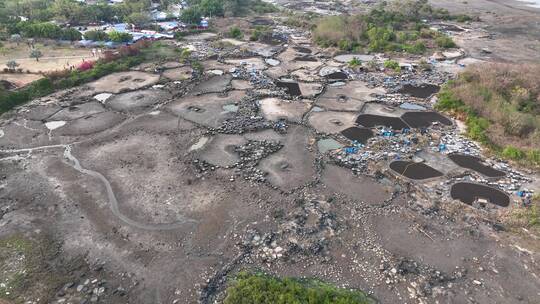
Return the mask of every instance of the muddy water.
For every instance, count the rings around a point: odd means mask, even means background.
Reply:
[[[399,130],[410,127],[400,118],[398,117],[390,117],[371,114],[360,114],[356,120],[356,123],[362,126],[369,128],[380,126],[390,127],[395,130]]]
[[[352,141],[357,141],[360,143],[365,144],[368,140],[369,138],[373,137],[373,133],[370,129],[364,128],[355,127],[351,127],[342,131],[341,134],[347,138]]]
[[[509,196],[505,193],[495,188],[484,185],[472,183],[462,182],[456,184],[452,186],[451,191],[451,197],[458,200],[470,205],[478,199],[485,199],[491,203],[501,207],[507,207],[510,202]]]
[[[110,183],[105,176],[98,172],[83,168],[78,160],[71,152],[72,146],[65,146],[64,157],[70,161],[73,168],[82,173],[98,179],[102,182],[106,189],[107,195],[112,213],[123,222],[129,225],[140,229],[153,231],[168,230],[172,230],[184,227],[188,223],[195,223],[193,219],[182,218],[177,221],[172,223],[156,224],[147,224],[138,222],[129,218],[120,212],[117,199]]]
[[[291,95],[292,96],[301,96],[302,94],[298,83],[294,82],[278,81],[276,84],[276,86],[281,88],[285,88],[287,94]]]
[[[434,123],[437,122],[448,126],[452,125],[452,121],[444,116],[436,112],[407,112],[400,117],[411,127],[414,128],[425,128],[430,126]]]
[[[417,180],[421,180],[443,176],[443,174],[437,170],[423,163],[417,163],[409,161],[395,161],[390,164],[390,168],[399,174],[411,179]]]
[[[309,55],[305,55],[303,56],[299,56],[294,58],[293,60],[296,61],[313,62],[317,62],[318,61],[317,58],[314,57]]]
[[[482,161],[480,158],[468,155],[460,154],[452,154],[447,156],[455,163],[459,166],[469,169],[473,170],[484,175],[488,177],[503,177],[506,175],[504,172],[497,170],[482,163]]]
[[[409,84],[405,84],[398,92],[402,94],[410,95],[410,96],[418,98],[427,98],[436,93],[439,91],[440,87],[436,85],[429,84],[425,84],[418,86],[413,85]]]
[[[346,73],[342,72],[336,72],[329,74],[325,76],[327,79],[338,80],[344,80],[348,79],[348,75]]]

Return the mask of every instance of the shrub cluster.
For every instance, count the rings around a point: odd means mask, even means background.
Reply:
[[[435,107],[439,110],[449,112],[466,121],[467,128],[467,136],[483,144],[504,158],[534,165],[540,165],[540,84],[536,81],[540,75],[540,65],[526,65],[492,64],[488,66],[471,66],[454,81],[448,83],[439,94],[439,100]]]
[[[433,45],[431,41],[435,39],[436,45],[443,48],[456,47],[451,38],[442,33],[430,30],[423,19],[440,19],[446,16],[445,11],[435,10],[424,0],[415,1],[395,1],[388,4],[384,3],[366,14],[347,16],[332,16],[323,18],[318,21],[313,31],[315,40],[321,47],[337,47],[342,50],[347,51],[394,52],[404,52],[416,54],[423,54],[427,48]]]

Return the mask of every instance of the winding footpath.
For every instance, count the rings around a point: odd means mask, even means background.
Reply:
[[[65,145],[59,144],[61,145],[55,145],[43,146],[32,148],[27,148],[7,150],[0,150],[3,153],[31,153],[35,151],[58,148],[64,148],[64,157],[70,162],[68,162],[74,169],[83,174],[91,176],[100,180],[104,185],[106,189],[110,208],[113,214],[124,223],[128,225],[142,230],[153,231],[174,230],[182,227],[187,224],[194,224],[198,221],[181,216],[177,221],[169,223],[149,224],[136,221],[128,217],[120,212],[118,204],[118,201],[110,183],[106,177],[99,172],[88,169],[82,167],[79,160],[72,154],[72,144]],[[5,160],[14,159],[14,157],[9,157],[2,159]]]

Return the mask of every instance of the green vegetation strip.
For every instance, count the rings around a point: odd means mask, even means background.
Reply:
[[[376,301],[360,291],[338,288],[328,284],[315,280],[287,278],[280,279],[260,273],[256,273],[240,272],[236,278],[230,283],[230,287],[227,289],[224,304],[299,304],[303,303],[316,304],[363,304],[376,303]]]

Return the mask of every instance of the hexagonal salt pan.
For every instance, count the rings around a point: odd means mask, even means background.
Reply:
[[[217,93],[224,92],[227,88],[231,82],[233,78],[231,75],[225,75],[221,76],[214,76],[200,83],[191,90],[190,95],[196,95],[210,93]]]
[[[391,190],[379,183],[373,178],[365,176],[354,176],[351,171],[351,170],[333,165],[326,165],[322,175],[321,182],[333,192],[343,193],[352,199],[370,204],[381,204],[391,197]]]
[[[266,64],[265,63],[261,58],[256,57],[254,58],[235,59],[231,59],[224,61],[228,64],[230,64],[236,66],[241,66],[241,65],[249,69],[253,68],[257,70],[263,70],[267,68]]]
[[[233,45],[234,46],[240,46],[246,44],[246,42],[240,40],[228,38],[224,38],[226,39],[221,39],[220,42],[222,42]]]
[[[183,64],[179,62],[175,61],[169,61],[171,62],[166,62],[161,65],[162,68],[169,69],[177,68],[182,67]]]
[[[220,126],[224,120],[232,117],[234,113],[223,110],[223,106],[230,104],[234,104],[240,101],[246,94],[244,91],[231,91],[226,94],[218,94],[214,93],[197,96],[187,96],[171,103],[167,107],[171,112],[187,120],[207,127],[216,128]]]
[[[235,152],[235,146],[239,146],[244,144],[248,141],[239,135],[231,135],[219,134],[209,139],[209,140],[204,146],[199,154],[199,158],[211,164],[216,165],[222,166],[222,167],[234,165],[236,163],[240,160],[239,154]]]
[[[237,79],[233,80],[232,79],[231,85],[233,89],[238,90],[247,90],[253,88],[249,81]]]
[[[346,129],[355,125],[356,113],[346,112],[324,111],[326,112],[310,112],[308,120],[309,124],[319,132],[321,133],[334,134],[338,133],[345,129]]]
[[[310,98],[314,97],[319,94],[323,91],[324,87],[322,84],[316,83],[311,83],[299,82],[298,84],[302,93],[302,96],[306,98]]]
[[[272,184],[278,187],[284,191],[290,191],[312,181],[316,173],[314,166],[314,156],[312,152],[307,149],[310,143],[309,136],[309,130],[302,126],[293,126],[288,129],[285,140],[281,143],[285,144],[282,149],[262,160],[259,165],[260,169],[267,173],[267,180]]]
[[[85,103],[64,108],[48,118],[47,121],[68,121],[77,119],[83,117],[99,113],[106,111],[102,104],[98,102],[89,102]]]
[[[280,46],[273,46],[266,44],[255,42],[251,42],[244,48],[246,48],[250,51],[260,56],[268,58],[273,56],[280,50]]]
[[[143,72],[135,71],[130,71],[124,72],[115,73],[108,75],[88,84],[92,88],[97,92],[101,92],[118,93],[126,91],[136,90],[145,87],[156,84],[159,80],[160,76],[158,75]]]
[[[316,104],[329,110],[344,111],[361,111],[365,103],[370,101],[375,100],[374,94],[384,94],[385,90],[381,88],[368,88],[365,82],[359,81],[352,81],[343,86],[334,87],[328,86],[324,93],[318,97]]]
[[[231,64],[227,64],[220,62],[216,60],[209,60],[202,62],[204,69],[205,70],[221,70],[228,71],[233,68],[235,67],[235,66]]]
[[[118,124],[123,121],[125,117],[120,114],[112,112],[103,112],[88,116],[77,119],[69,122],[62,127],[58,128],[57,131],[59,135],[71,136],[86,135],[97,133],[108,129]]]
[[[382,104],[373,103],[370,103],[366,104],[362,112],[362,113],[367,114],[383,116],[392,117],[401,117],[404,113],[408,112],[407,111],[401,108]]]
[[[115,96],[109,100],[106,104],[109,107],[117,111],[126,112],[139,112],[156,104],[164,101],[171,98],[171,94],[163,90],[151,89],[146,90],[136,91],[120,94]]]
[[[289,121],[297,123],[302,121],[303,116],[309,109],[312,104],[308,101],[294,101],[282,100],[278,98],[267,98],[259,101],[262,114],[264,118],[268,120],[275,121],[282,119]]]
[[[19,112],[21,116],[30,120],[34,120],[39,121],[46,119],[56,113],[63,109],[59,106],[51,103],[51,104],[40,105],[30,106],[20,112]]]
[[[187,80],[192,78],[193,69],[191,67],[185,66],[186,67],[181,67],[167,70],[162,73],[163,76],[171,80],[180,81]]]
[[[288,71],[293,71],[301,68],[314,69],[321,67],[323,63],[317,60],[314,61],[296,60],[301,58],[306,54],[297,53],[293,48],[289,47],[286,51],[283,52],[276,58],[282,62],[280,66],[284,69]]]

